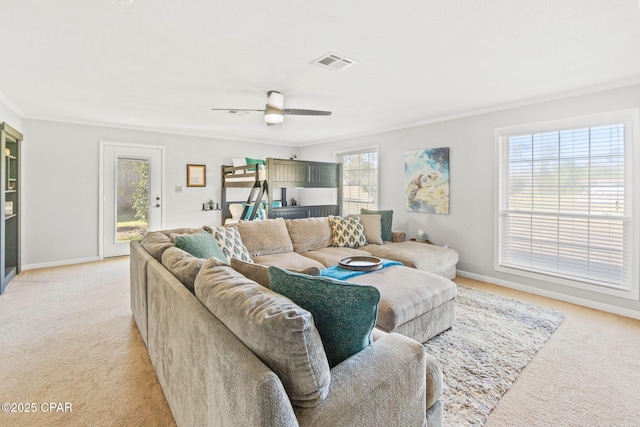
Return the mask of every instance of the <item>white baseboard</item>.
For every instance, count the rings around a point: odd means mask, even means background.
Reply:
[[[640,320],[640,311],[624,308],[587,299],[525,285],[513,282],[473,273],[457,270],[456,274],[463,277],[490,283],[509,288],[529,293],[554,299],[595,309],[631,318]]]
[[[30,270],[42,268],[62,266],[69,265],[91,262],[99,261],[103,258],[97,257],[89,257],[87,258],[65,260],[43,263],[23,265],[21,267],[22,271]]]

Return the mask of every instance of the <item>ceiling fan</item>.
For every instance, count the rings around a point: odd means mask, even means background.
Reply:
[[[212,108],[213,111],[226,111],[233,114],[240,112],[264,112],[264,119],[267,125],[270,126],[284,122],[284,115],[326,116],[330,116],[332,112],[328,111],[301,109],[284,108],[284,97],[279,91],[268,91],[267,93],[268,101],[264,109],[222,109]]]

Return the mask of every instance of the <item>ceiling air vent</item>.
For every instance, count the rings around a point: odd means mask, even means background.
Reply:
[[[329,70],[334,71],[338,71],[357,63],[357,61],[338,55],[334,53],[329,53],[317,59],[310,63]]]

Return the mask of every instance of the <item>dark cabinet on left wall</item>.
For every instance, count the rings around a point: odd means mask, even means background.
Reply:
[[[0,126],[0,144],[2,161],[0,163],[0,199],[3,208],[0,212],[0,293],[3,293],[7,285],[20,271],[20,232],[21,206],[20,153],[22,134],[7,124],[3,122]]]

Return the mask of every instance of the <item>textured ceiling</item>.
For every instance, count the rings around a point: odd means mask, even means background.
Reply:
[[[59,1],[0,0],[0,38],[4,57],[0,69],[0,99],[25,117],[94,124],[241,140],[300,145],[371,133],[592,90],[640,82],[640,16],[637,0],[485,0],[481,2],[413,0],[394,3],[378,1],[270,1],[136,0],[128,7],[113,0]],[[334,111],[331,117],[287,116],[285,126],[265,126],[260,113],[238,114],[211,112],[211,108],[264,108],[267,90],[278,90],[285,95],[285,107]],[[357,64],[337,73],[308,64],[330,51],[358,60]]]

